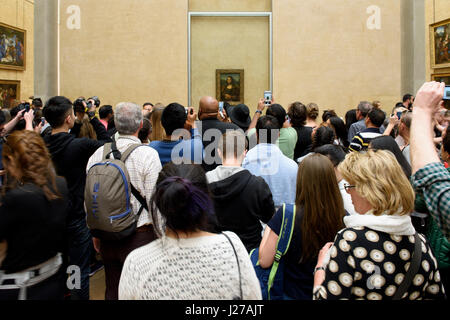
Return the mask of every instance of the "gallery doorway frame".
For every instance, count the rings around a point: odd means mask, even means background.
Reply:
[[[268,17],[269,21],[269,71],[270,91],[274,92],[273,91],[273,19],[272,12],[188,12],[188,105],[191,106],[192,104],[192,96],[191,89],[192,91],[191,77],[192,73],[191,66],[192,68],[191,53],[191,26],[193,17]]]

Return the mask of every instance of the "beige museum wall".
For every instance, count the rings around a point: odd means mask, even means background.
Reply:
[[[0,69],[0,79],[7,80],[18,80],[21,82],[20,95],[20,100],[28,100],[28,98],[34,94],[34,65],[33,56],[34,36],[33,32],[34,26],[34,0],[0,0],[0,22],[19,28],[27,30],[26,51],[26,71],[21,71]]]
[[[430,52],[431,48],[430,41],[429,25],[440,21],[445,20],[450,18],[450,0],[425,0],[425,19],[426,23],[425,27],[426,61],[426,69],[427,79],[431,81],[431,74],[436,73],[450,73],[450,68],[441,68],[431,69],[431,61]]]
[[[274,95],[279,103],[287,107],[289,103],[298,100],[304,103],[316,102],[321,110],[320,115],[324,109],[335,109],[340,116],[344,116],[347,109],[356,107],[360,100],[380,100],[385,111],[390,110],[401,97],[401,40],[400,1],[384,0],[360,0],[356,1],[340,0],[275,0],[273,4],[274,27]],[[365,23],[369,17],[365,10],[372,5],[378,5],[381,10],[381,30],[368,30]]]
[[[353,108],[362,100],[381,100],[384,110],[390,110],[395,103],[401,99],[402,70],[401,29],[401,1],[383,0],[360,0],[356,1],[340,0],[257,0],[125,0],[61,0],[61,93],[73,99],[80,95],[89,96],[95,94],[102,98],[102,103],[113,105],[124,100],[133,100],[139,104],[147,101],[167,103],[177,101],[186,105],[188,96],[187,27],[188,11],[268,11],[273,10],[273,59],[274,95],[277,101],[286,107],[295,100],[318,103],[321,110],[334,108],[342,117],[348,108]],[[241,18],[222,18],[212,23],[209,18],[194,18],[192,26],[192,92],[194,105],[200,95],[215,94],[215,65],[210,61],[220,53],[222,68],[235,68],[238,64],[244,66],[246,82],[245,89],[246,102],[253,111],[256,101],[269,82],[269,64],[267,18],[259,18],[248,24]],[[66,11],[68,6],[75,4],[81,8],[81,30],[69,30],[65,24],[69,15]],[[368,30],[366,24],[369,14],[365,11],[372,4],[381,8],[381,30]],[[246,39],[237,46],[229,46],[230,39]],[[245,53],[244,46],[258,51]],[[231,24],[225,23],[226,19],[237,19]],[[224,24],[234,29],[227,33]],[[200,48],[209,48],[208,55]],[[445,0],[435,0],[438,5]]]
[[[255,110],[258,99],[263,96],[263,92],[270,88],[269,69],[269,17],[193,17],[191,27],[191,58],[192,64],[191,68],[192,98],[192,105],[197,107],[199,99],[205,95],[216,96],[216,69],[244,69],[244,101],[251,109]]]
[[[60,30],[61,46],[61,94],[73,99],[81,95],[85,96],[98,95],[102,103],[114,105],[122,101],[131,101],[141,104],[147,101],[167,103],[174,101],[187,104],[187,0],[98,0],[94,1],[76,0],[61,0],[61,26]],[[81,29],[69,30],[65,24],[70,15],[65,12],[70,5],[78,5],[81,10]]]

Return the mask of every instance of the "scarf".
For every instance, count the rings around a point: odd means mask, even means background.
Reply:
[[[398,216],[400,215],[389,215],[383,214],[379,216],[373,215],[371,210],[364,215],[356,214],[344,217],[344,222],[347,228],[358,227],[366,227],[372,229],[376,231],[384,232],[389,234],[401,236],[409,236],[415,234],[415,229],[412,224],[411,217],[408,215]],[[329,249],[323,261],[323,266],[325,266],[329,263],[330,259],[330,251]]]
[[[379,216],[373,215],[371,211],[370,211],[363,215],[358,214],[344,217],[344,222],[347,228],[358,227],[366,227],[372,229],[376,231],[384,232],[389,234],[401,236],[407,236],[415,234],[415,229],[412,224],[411,217],[408,215],[398,216],[400,215],[389,215],[383,214]]]

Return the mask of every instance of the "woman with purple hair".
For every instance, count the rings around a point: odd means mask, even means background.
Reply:
[[[176,165],[168,162],[163,168],[159,175],[155,192],[150,203],[155,228],[160,238],[131,252],[126,259],[119,284],[119,299],[126,300],[201,300],[262,299],[260,286],[246,249],[237,235],[228,231],[220,234],[210,233],[211,223],[214,219],[214,207],[208,193],[206,176],[200,165]]]

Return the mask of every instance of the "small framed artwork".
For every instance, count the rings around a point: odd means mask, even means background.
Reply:
[[[4,24],[0,22],[0,68],[5,69],[21,70],[25,70],[26,66],[26,30],[21,29]]]
[[[449,19],[430,25],[430,41],[431,68],[441,68],[450,67],[450,19]]]
[[[235,105],[239,104],[244,103],[244,69],[216,69],[216,100],[221,101],[227,102],[231,105]]]
[[[0,107],[3,109],[11,109],[17,99],[20,101],[20,81],[6,80],[0,80]]]
[[[447,85],[445,86],[450,86],[450,73],[444,73],[440,74],[433,74],[431,75],[431,79],[432,81],[443,82]]]

